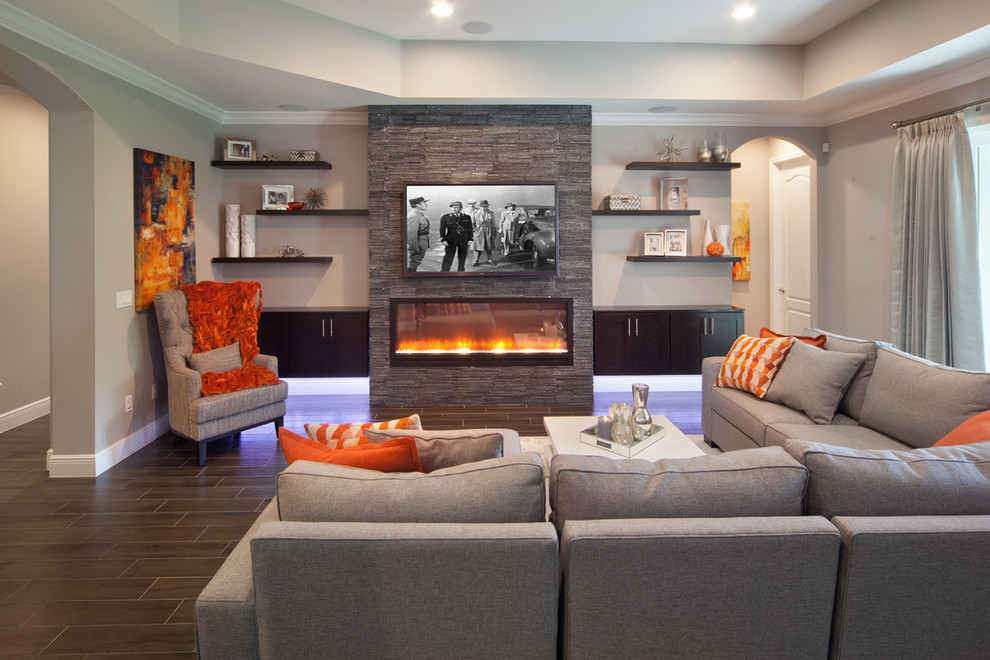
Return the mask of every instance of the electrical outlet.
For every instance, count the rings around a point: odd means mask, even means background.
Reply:
[[[129,394],[125,396],[124,403],[124,407],[125,413],[130,413],[133,409],[133,396]]]
[[[151,386],[151,398],[152,400],[156,400],[158,395],[158,384],[154,382]]]

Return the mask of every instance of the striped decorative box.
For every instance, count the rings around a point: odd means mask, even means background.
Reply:
[[[641,198],[637,195],[626,195],[610,195],[608,199],[608,204],[609,210],[641,210]]]

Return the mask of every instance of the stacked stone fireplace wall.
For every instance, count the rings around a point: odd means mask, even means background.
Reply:
[[[591,111],[589,106],[373,106],[369,108],[370,394],[372,405],[442,405],[591,404],[593,397],[591,207]],[[405,277],[404,188],[407,183],[521,183],[554,182],[558,193],[558,273],[556,277]],[[469,297],[571,298],[573,302],[573,366],[527,366],[391,367],[390,360],[389,302],[392,297],[464,298]],[[430,218],[438,223],[440,211],[433,209]]]

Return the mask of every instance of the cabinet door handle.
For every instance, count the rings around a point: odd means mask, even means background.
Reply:
[[[326,337],[326,319],[321,319],[321,337],[324,338]]]
[[[635,333],[638,338],[639,335],[639,326],[638,319],[639,318],[635,319]]]
[[[333,324],[333,320],[331,316],[330,323],[330,336],[332,339],[334,335]]]
[[[631,319],[627,319],[627,336],[632,336],[631,327]]]

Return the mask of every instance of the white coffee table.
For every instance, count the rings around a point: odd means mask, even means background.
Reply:
[[[543,422],[551,441],[551,448],[554,454],[573,454],[597,456],[604,456],[616,459],[622,459],[620,455],[580,441],[580,432],[596,424],[597,416],[570,416],[568,417],[544,417]],[[638,453],[632,458],[653,461],[666,458],[685,458],[705,455],[699,447],[664,416],[653,415],[654,424],[664,426],[665,436],[654,444]]]

